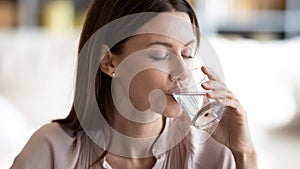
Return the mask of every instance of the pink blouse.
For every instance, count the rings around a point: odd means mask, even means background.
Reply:
[[[34,133],[19,155],[15,159],[10,169],[85,169],[99,158],[99,154],[104,151],[99,147],[91,148],[91,144],[84,144],[91,140],[83,131],[78,132],[74,132],[69,129],[63,128],[57,123],[51,123],[45,125]],[[201,136],[206,133],[193,127],[192,126],[190,131],[186,137],[174,147],[170,150],[157,157],[156,158],[156,162],[152,169],[162,169],[160,168],[169,169],[236,169],[234,158],[230,150],[225,146],[217,142],[210,136],[204,143],[199,141]],[[96,165],[92,168],[106,169],[110,169],[112,168],[104,157],[99,163],[99,165]]]

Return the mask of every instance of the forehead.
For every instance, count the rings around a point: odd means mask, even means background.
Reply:
[[[173,12],[161,13],[139,28],[136,32],[137,35],[142,34],[151,34],[162,35],[163,37],[167,37],[175,39],[182,42],[182,43],[186,43],[192,40],[192,39],[196,39],[194,32],[194,28],[187,13],[181,12],[177,12]]]
[[[167,35],[155,34],[149,33],[147,34],[142,34],[133,36],[128,39],[125,43],[130,44],[136,46],[143,46],[145,47],[150,44],[148,43],[157,42],[166,42],[171,44],[175,46],[177,46],[182,45],[180,46],[187,44],[181,40],[177,39],[173,37],[165,36]],[[190,39],[188,42],[189,42],[194,39]]]

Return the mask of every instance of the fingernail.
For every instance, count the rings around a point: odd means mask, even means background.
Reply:
[[[209,83],[207,82],[206,82],[202,84],[205,85],[203,86],[210,87]]]
[[[215,94],[211,91],[208,91],[207,93],[208,95],[212,95]]]

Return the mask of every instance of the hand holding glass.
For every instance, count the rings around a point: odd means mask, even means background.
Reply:
[[[209,91],[202,88],[201,84],[209,80],[207,76],[202,72],[200,68],[194,68],[196,69],[189,70],[178,75],[170,85],[169,90],[175,99],[184,111],[188,114],[193,125],[198,128],[205,129],[209,128],[217,124],[221,119],[223,115],[224,110],[224,106],[217,103],[217,101],[207,98],[206,93]]]

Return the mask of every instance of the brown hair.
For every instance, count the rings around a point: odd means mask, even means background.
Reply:
[[[92,35],[98,30],[102,27],[110,22],[119,18],[125,16],[132,14],[146,12],[169,12],[173,10],[182,12],[186,12],[189,16],[193,25],[197,28],[199,27],[196,15],[193,10],[189,3],[185,0],[116,0],[93,0],[89,7],[87,14],[81,34],[79,45],[78,52],[80,52],[85,44]],[[111,77],[99,70],[96,76],[95,83],[95,89],[96,99],[100,110],[105,119],[110,123],[112,121],[113,117],[112,113],[108,113],[112,111],[111,82]],[[83,130],[77,117],[75,109],[73,105],[69,114],[66,118],[52,121],[65,126],[75,131]],[[127,23],[129,26],[122,28],[117,28],[119,32],[126,33],[124,32],[134,31],[144,23],[140,23],[138,26],[136,23]],[[111,47],[111,52],[115,54],[122,52],[122,48],[127,39],[124,39],[115,45]],[[199,45],[200,31],[196,30],[197,39]],[[75,91],[75,95],[78,93]],[[149,20],[153,18],[148,18]],[[133,29],[133,24],[135,25]]]
[[[133,14],[147,12],[166,12],[175,11],[186,12],[189,16],[193,25],[198,28],[199,27],[195,13],[189,3],[185,0],[114,0],[93,0],[89,7],[88,11],[81,34],[78,51],[79,53],[92,35],[105,25],[119,18]],[[98,105],[101,112],[106,121],[110,124],[113,120],[113,112],[112,114],[113,104],[111,93],[111,77],[107,75],[98,69],[95,81],[95,94]],[[114,41],[114,35],[117,31],[121,34],[125,34],[129,32],[133,33],[137,29],[146,22],[152,19],[155,15],[150,15],[150,17],[140,23],[133,21],[129,23],[124,23],[124,27],[120,28],[111,27],[112,30],[107,31],[108,36],[110,39],[106,41]],[[66,118],[52,121],[57,122],[61,125],[70,129],[76,132],[82,130],[82,127],[79,121],[73,103],[73,105],[69,114]],[[121,41],[110,47],[112,53],[117,54],[122,53],[122,48],[127,39]],[[200,33],[197,28],[196,33],[198,42],[199,45],[200,37]],[[75,90],[75,95],[81,95],[80,91]],[[105,152],[99,157],[99,159],[103,158]],[[98,160],[91,165],[97,164]],[[78,67],[83,66],[78,63]],[[106,44],[105,37],[104,39],[104,44]]]

